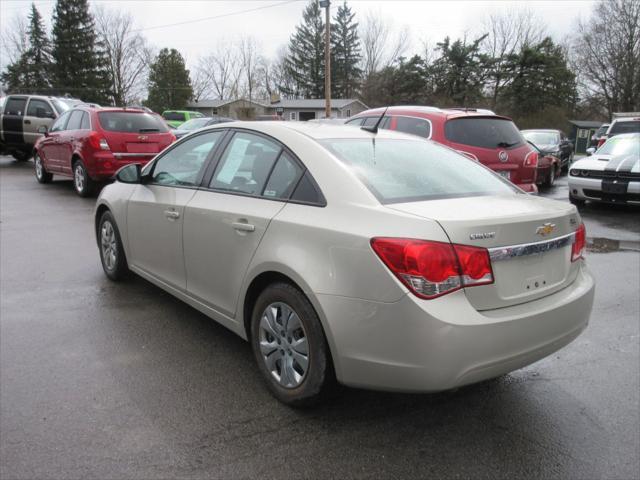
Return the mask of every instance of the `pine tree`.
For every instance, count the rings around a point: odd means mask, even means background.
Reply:
[[[296,31],[289,40],[289,51],[285,63],[286,71],[293,81],[295,90],[285,89],[285,95],[302,96],[306,98],[324,98],[324,50],[325,46],[324,37],[324,24],[319,6],[316,0],[312,0],[303,12],[303,22],[296,27]]]
[[[148,86],[148,98],[145,105],[157,112],[161,112],[167,109],[185,109],[187,102],[192,98],[193,93],[188,70],[186,68],[184,59],[177,50],[164,48],[160,52],[150,67]]]
[[[48,94],[51,89],[51,64],[50,43],[40,14],[32,2],[30,18],[29,36],[30,46],[26,53],[28,67],[27,72],[28,90],[32,93]]]
[[[54,89],[61,94],[70,94],[80,98],[85,101],[105,104],[109,102],[109,77],[105,65],[104,52],[98,42],[93,18],[89,11],[88,0],[57,0],[53,18],[53,24],[52,37],[53,41],[52,56],[54,63]]]
[[[359,89],[362,74],[362,70],[358,66],[361,60],[360,43],[358,32],[358,23],[354,21],[355,15],[347,5],[346,0],[338,8],[334,23],[331,29],[332,59],[332,90],[334,98],[353,98]]]

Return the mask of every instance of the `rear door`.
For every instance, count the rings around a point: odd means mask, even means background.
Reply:
[[[26,109],[27,100],[27,96],[10,96],[6,99],[2,121],[3,141],[9,146],[24,147],[23,121]]]
[[[45,99],[31,98],[28,103],[26,114],[23,121],[23,126],[24,142],[33,146],[41,135],[38,131],[40,127],[44,127],[49,128],[56,117],[53,107]]]
[[[128,203],[127,216],[127,231],[132,265],[173,287],[182,290],[186,289],[186,281],[183,248],[183,224],[185,217],[185,206],[194,195],[200,182],[205,168],[216,146],[225,133],[219,130],[196,135],[159,156],[152,166],[150,182],[137,186]]]
[[[282,209],[302,174],[302,168],[295,158],[274,140],[257,134],[238,131],[231,138],[204,189],[199,190],[187,205],[184,229],[184,245],[188,292],[228,316],[234,316],[240,288],[250,262],[272,218]]]

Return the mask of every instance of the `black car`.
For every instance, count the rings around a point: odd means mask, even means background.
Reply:
[[[172,130],[172,132],[176,137],[178,139],[198,129],[208,126],[220,123],[233,122],[236,120],[230,118],[217,116],[207,117],[197,118],[189,120],[181,125],[178,129]]]
[[[557,157],[560,161],[561,168],[566,171],[573,160],[574,152],[574,148],[573,144],[562,131],[551,129],[531,129],[520,131],[526,140],[535,145],[543,154]]]

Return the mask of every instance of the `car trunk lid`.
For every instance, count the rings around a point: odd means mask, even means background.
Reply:
[[[522,194],[515,195],[475,197],[435,200],[388,205],[389,208],[437,221],[445,231],[452,243],[477,246],[489,249],[494,277],[494,284],[466,288],[465,292],[471,304],[479,310],[500,308],[530,301],[558,291],[571,283],[577,274],[577,265],[571,261],[572,235],[581,223],[574,207],[563,203]],[[510,249],[504,247],[520,247]]]

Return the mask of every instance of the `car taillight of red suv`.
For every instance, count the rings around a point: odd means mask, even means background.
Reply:
[[[434,107],[408,106],[386,108],[385,118],[381,123],[381,127],[421,136],[448,146],[469,158],[482,163],[527,192],[537,193],[536,180],[538,161],[537,153],[529,146],[512,120],[507,117],[497,115],[488,110],[474,109],[442,109]],[[352,125],[370,125],[385,112],[384,107],[363,112],[345,122]]]

